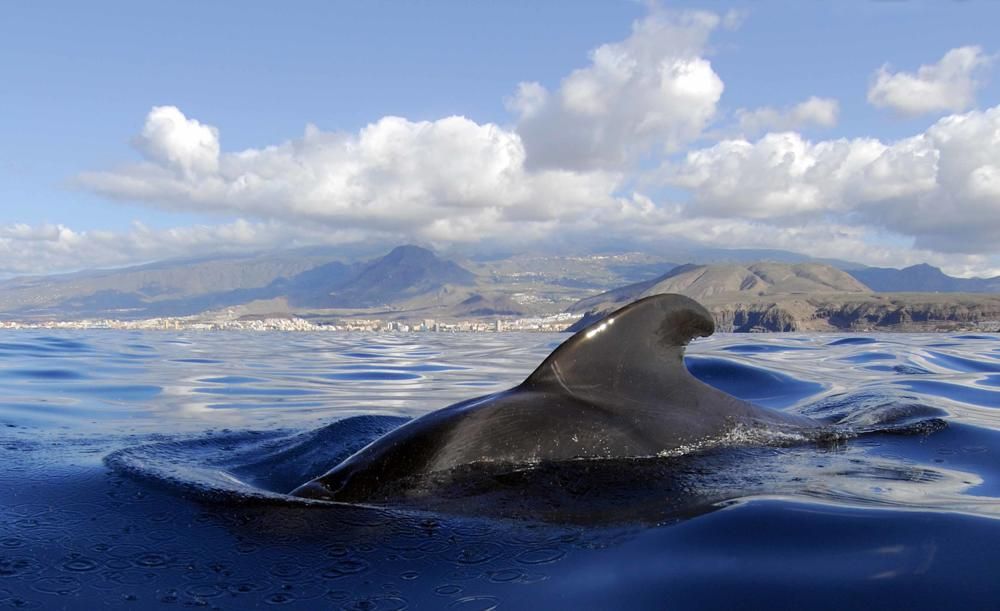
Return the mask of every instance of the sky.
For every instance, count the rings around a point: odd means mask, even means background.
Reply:
[[[446,252],[652,250],[676,243],[726,248],[775,248],[873,265],[899,267],[927,261],[954,275],[1000,276],[1000,35],[1000,2],[803,2],[468,1],[132,2],[39,2],[7,3],[0,21],[0,275],[45,273],[132,264],[173,257],[301,246],[417,243]]]

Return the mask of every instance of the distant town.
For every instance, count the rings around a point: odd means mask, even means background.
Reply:
[[[561,332],[581,318],[578,314],[560,313],[551,316],[503,320],[465,320],[448,322],[426,319],[416,322],[405,322],[376,319],[346,319],[333,322],[315,322],[299,317],[287,317],[207,320],[201,317],[174,317],[137,320],[98,319],[90,320],[22,322],[12,321],[0,321],[0,329],[71,329],[75,330],[96,329],[137,330],[208,330],[314,332],[433,332],[460,333],[533,332]]]

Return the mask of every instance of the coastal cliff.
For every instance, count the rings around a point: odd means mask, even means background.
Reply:
[[[878,330],[895,331],[1000,330],[1000,295],[977,293],[877,293],[842,271],[822,264],[802,264],[759,263],[748,266],[738,265],[681,266],[654,280],[621,287],[577,302],[569,311],[585,314],[570,330],[580,329],[627,303],[656,293],[675,292],[695,298],[713,313],[718,332],[864,331]]]
[[[717,332],[753,333],[758,332],[854,331],[877,331],[912,332],[974,330],[988,332],[1000,332],[1000,295],[949,295],[947,302],[938,295],[910,294],[875,294],[859,298],[855,296],[832,296],[821,300],[793,298],[732,303],[704,303],[715,319]],[[615,308],[589,311],[568,330],[576,331],[602,318]]]

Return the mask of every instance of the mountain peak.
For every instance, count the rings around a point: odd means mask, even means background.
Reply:
[[[387,262],[397,262],[406,260],[423,261],[438,259],[435,253],[428,249],[412,244],[396,246],[387,254],[381,259]]]
[[[353,279],[337,289],[333,295],[334,302],[341,304],[372,306],[382,304],[397,299],[424,294],[438,289],[445,285],[475,285],[475,275],[452,261],[442,259],[428,249],[413,245],[403,245],[395,248],[383,257],[376,259],[365,265]]]
[[[943,271],[939,268],[927,263],[920,263],[902,269],[903,272],[913,272],[932,273],[944,275]]]

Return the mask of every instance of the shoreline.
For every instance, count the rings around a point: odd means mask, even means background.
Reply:
[[[170,331],[226,332],[231,331],[255,333],[265,332],[337,333],[405,334],[428,333],[454,334],[459,333],[564,333],[579,319],[575,317],[569,321],[558,324],[533,324],[514,321],[461,321],[454,323],[437,323],[431,328],[392,321],[385,324],[316,324],[304,319],[272,319],[186,322],[157,319],[134,321],[103,320],[91,321],[0,322],[0,331],[37,330]],[[757,329],[749,331],[718,330],[715,334],[750,335],[781,335],[785,334],[808,335],[835,334],[914,333],[977,333],[1000,334],[1000,321],[965,322],[935,321],[930,323],[851,328],[809,329],[780,331]]]

